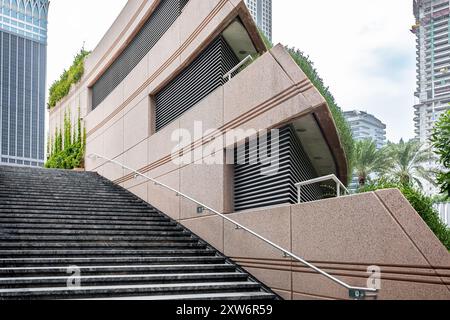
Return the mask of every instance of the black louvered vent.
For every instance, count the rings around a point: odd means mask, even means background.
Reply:
[[[182,10],[189,0],[162,0],[158,6],[138,33],[130,43],[113,63],[97,81],[92,88],[92,108],[94,109],[115,89],[149,52],[171,26],[180,15]]]
[[[225,83],[223,76],[240,62],[223,37],[219,36],[184,70],[173,80],[158,93],[155,96],[155,107],[156,131],[160,130],[180,116],[216,89]]]
[[[318,176],[309,158],[305,152],[293,128],[289,125],[281,129],[279,133],[279,167],[275,174],[271,175],[264,175],[261,170],[271,166],[257,161],[260,164],[253,164],[258,154],[256,151],[260,146],[256,147],[256,143],[247,142],[245,149],[245,165],[242,161],[238,162],[238,159],[244,159],[242,150],[236,150],[236,161],[234,177],[235,181],[234,199],[235,211],[259,208],[283,204],[293,204],[297,203],[297,189],[295,184],[299,182],[317,178]],[[307,202],[322,199],[323,193],[319,185],[312,185],[303,188],[302,195],[302,201]],[[267,148],[271,156],[271,137],[269,133],[268,138]]]

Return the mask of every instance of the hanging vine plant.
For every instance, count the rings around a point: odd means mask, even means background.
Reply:
[[[58,102],[62,100],[70,91],[71,85],[78,83],[81,79],[84,73],[84,60],[90,53],[90,51],[86,51],[83,47],[75,57],[72,65],[68,70],[64,70],[59,80],[55,81],[50,88],[49,91],[48,109],[54,108]]]
[[[56,130],[53,139],[49,138],[47,150],[48,156],[45,166],[47,168],[62,169],[67,169],[84,168],[84,162],[86,143],[86,133],[85,129],[82,125],[81,117],[79,112],[75,128],[72,128],[72,124],[70,115],[70,111],[64,115],[64,127]]]

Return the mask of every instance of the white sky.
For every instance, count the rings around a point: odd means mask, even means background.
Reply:
[[[320,74],[333,93],[339,105],[345,110],[358,109],[372,113],[387,124],[388,139],[396,141],[402,138],[408,139],[414,137],[413,114],[415,83],[415,39],[409,30],[414,21],[411,0],[273,0],[274,19],[273,23],[274,42],[296,47],[309,54]],[[74,55],[82,46],[84,41],[86,49],[93,49],[125,4],[127,0],[77,0],[76,3],[62,0],[53,0],[50,7],[48,59],[48,86],[58,77],[62,70],[70,65]]]

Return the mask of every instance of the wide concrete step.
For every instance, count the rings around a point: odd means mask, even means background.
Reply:
[[[56,250],[38,249],[26,250],[28,249],[20,250],[0,250],[0,258],[39,258],[68,257],[96,257],[100,256],[119,257],[127,257],[131,256],[138,257],[159,257],[194,256],[212,256],[216,255],[216,252],[210,249],[205,248],[197,249],[154,249],[146,250],[124,249],[68,249]]]
[[[11,223],[9,224],[3,223],[0,228],[8,232],[8,230],[26,229],[30,228],[36,230],[42,229],[49,230],[47,229],[60,230],[78,230],[76,231],[85,230],[117,230],[124,231],[128,230],[137,231],[168,231],[179,230],[182,228],[175,223],[170,223],[172,222],[161,224],[161,223],[149,225],[130,225],[108,224],[71,224],[49,223],[28,223],[25,222],[21,223]]]
[[[101,219],[69,219],[61,217],[62,218],[48,218],[44,219],[36,218],[0,218],[0,225],[4,226],[8,224],[49,224],[56,223],[54,224],[78,225],[103,225],[126,226],[163,226],[174,225],[170,220],[161,219],[153,221],[151,220],[123,220]]]
[[[64,185],[71,186],[69,185],[98,186],[102,186],[115,187],[112,183],[106,180],[101,179],[97,179],[94,177],[85,178],[87,177],[74,177],[52,176],[44,176],[40,175],[36,176],[13,175],[3,174],[1,183],[7,183],[13,185],[28,185],[32,186],[37,185],[49,185],[47,186],[56,185]]]
[[[221,273],[201,273],[187,274],[183,273],[167,274],[117,275],[104,275],[86,276],[80,277],[80,284],[83,286],[99,286],[126,285],[140,284],[138,285],[153,284],[184,283],[197,282],[222,282],[227,281],[240,282],[248,280],[248,275],[238,272],[223,272]],[[66,287],[71,280],[67,275],[62,277],[33,277],[11,278],[0,278],[0,289],[17,288],[59,287]]]
[[[0,212],[0,219],[21,219],[25,220],[42,219],[56,219],[60,221],[69,219],[74,220],[80,220],[87,221],[91,220],[96,221],[106,220],[107,221],[124,221],[147,222],[153,221],[158,222],[166,222],[170,221],[169,219],[160,215],[152,214],[145,214],[133,216],[122,216],[103,214],[94,215],[92,214],[59,214],[62,212],[46,213],[4,213]]]
[[[55,181],[55,183],[60,182],[66,183],[67,181],[84,183],[83,182],[87,181],[95,183],[107,183],[109,182],[104,180],[98,177],[100,176],[88,175],[54,175],[46,173],[42,174],[23,174],[15,172],[6,172],[2,170],[2,177],[5,181],[16,182],[32,181],[43,182],[48,182]]]
[[[71,208],[87,207],[91,207],[93,206],[101,208],[101,207],[112,208],[138,208],[149,209],[148,205],[142,202],[132,201],[130,198],[130,201],[120,200],[122,201],[109,201],[107,198],[102,201],[93,201],[85,200],[81,198],[79,200],[69,201],[62,199],[44,199],[36,200],[28,198],[26,200],[18,198],[14,199],[3,197],[5,198],[0,198],[0,203],[1,207],[18,206],[28,206],[30,205],[38,207],[50,207],[59,206]]]
[[[63,188],[82,188],[93,189],[94,187],[109,188],[114,188],[111,184],[104,183],[100,181],[92,179],[90,180],[79,180],[58,178],[52,179],[41,179],[37,178],[19,179],[15,180],[11,178],[5,178],[3,177],[1,183],[0,181],[0,186],[8,184],[14,188],[29,187],[40,187],[50,189],[55,186]]]
[[[89,195],[81,198],[75,194],[69,194],[61,196],[53,194],[44,193],[24,194],[20,194],[14,190],[9,190],[9,194],[6,190],[0,190],[0,201],[3,201],[5,199],[31,202],[36,201],[47,202],[55,200],[69,202],[75,201],[73,202],[82,201],[86,202],[97,201],[101,201],[99,202],[107,201],[111,203],[123,203],[124,201],[128,203],[143,203],[142,201],[131,194],[118,194],[113,197],[109,194],[104,196],[99,196]]]
[[[36,195],[43,194],[47,194],[50,196],[56,196],[63,197],[67,195],[72,195],[77,194],[80,198],[97,197],[97,196],[104,197],[108,197],[115,198],[123,194],[118,191],[98,190],[99,189],[93,190],[74,190],[58,189],[56,188],[52,190],[44,190],[37,188],[22,188],[20,189],[16,188],[12,188],[6,189],[3,186],[0,190],[0,195],[4,195],[13,194],[22,196],[26,196],[27,194]]]
[[[194,256],[162,257],[138,257],[134,256],[130,257],[100,257],[78,258],[59,257],[45,258],[40,257],[32,258],[18,258],[0,259],[0,268],[21,267],[50,266],[55,267],[66,267],[69,265],[84,266],[86,265],[91,266],[108,264],[109,265],[121,265],[126,264],[141,265],[162,264],[166,265],[177,264],[216,264],[225,263],[225,258],[218,256]]]
[[[0,298],[5,299],[55,299],[71,297],[72,298],[95,297],[108,297],[112,295],[125,295],[129,297],[137,295],[141,296],[142,294],[151,295],[168,295],[194,293],[212,293],[235,292],[249,292],[254,291],[260,288],[260,284],[246,281],[241,282],[219,282],[205,283],[199,282],[184,284],[163,284],[141,285],[111,286],[95,286],[76,288],[64,288],[54,287],[50,288],[10,289],[0,289]]]
[[[230,264],[222,264],[189,264],[141,265],[120,265],[88,266],[78,266],[81,276],[92,275],[103,275],[144,274],[179,273],[225,272],[236,272],[236,267]],[[52,267],[48,266],[42,267],[22,267],[0,268],[0,278],[35,276],[65,276],[72,275],[71,264],[63,267]]]
[[[46,187],[47,186],[40,186],[32,185],[32,186],[25,184],[20,186],[18,185],[12,185],[4,184],[0,183],[0,190],[7,188],[10,190],[14,190],[22,192],[37,192],[55,194],[77,193],[82,194],[109,194],[112,196],[120,192],[109,186],[107,187],[97,187],[93,188],[93,187],[88,188],[80,187],[75,186],[69,187],[54,185]]]
[[[55,205],[54,206],[26,205],[21,204],[19,205],[6,205],[0,204],[0,213],[20,213],[25,212],[36,213],[54,211],[62,212],[66,212],[101,213],[121,213],[125,211],[129,213],[147,213],[145,212],[156,213],[148,208],[140,205],[136,206],[128,206],[116,207],[105,205],[98,204],[94,203],[90,207],[86,206],[77,207],[73,206],[62,207]]]
[[[131,244],[140,243],[147,243],[152,241],[173,243],[174,242],[184,242],[189,243],[198,241],[198,239],[194,238],[190,235],[180,236],[181,237],[161,236],[155,236],[151,237],[147,236],[103,236],[95,235],[69,236],[65,235],[61,236],[49,235],[32,235],[34,236],[26,235],[3,235],[0,232],[0,241],[5,243],[22,241],[35,242],[54,242],[56,241],[67,242],[71,241],[79,243],[84,242],[90,242],[94,241],[99,242],[126,242]]]
[[[179,237],[190,236],[191,234],[190,232],[181,230],[182,229],[176,229],[172,231],[147,231],[125,230],[76,230],[54,229],[8,229],[7,231],[3,230],[6,234],[11,235],[33,235],[37,236],[42,235],[55,235],[76,236],[89,235],[112,236],[142,236],[151,237],[158,236]],[[2,232],[0,230],[0,235]]]
[[[130,248],[137,249],[167,248],[201,248],[206,246],[196,242],[199,240],[193,240],[189,242],[167,241],[158,242],[154,241],[131,242],[114,242],[110,241],[86,242],[81,241],[73,242],[66,242],[58,241],[52,242],[48,241],[38,242],[25,241],[17,242],[4,242],[0,243],[0,249],[31,249],[36,248],[59,249],[63,248],[70,249],[80,249],[103,248],[130,249]]]
[[[58,218],[62,217],[67,218],[86,219],[86,218],[109,219],[107,220],[113,219],[117,220],[122,219],[137,219],[154,220],[161,219],[170,220],[161,214],[148,212],[138,213],[129,213],[125,212],[118,214],[105,212],[101,212],[93,214],[92,212],[68,211],[60,211],[56,210],[48,211],[24,210],[14,210],[11,212],[0,212],[0,217],[3,218],[17,217],[24,218],[22,217],[37,218]]]
[[[69,205],[71,207],[87,206],[91,206],[96,203],[112,206],[116,205],[120,207],[125,205],[126,206],[140,206],[149,209],[148,205],[141,201],[137,199],[120,199],[98,198],[94,200],[80,198],[66,199],[68,198],[49,197],[45,198],[41,197],[36,197],[34,198],[22,196],[23,197],[0,196],[0,204],[24,205],[28,205],[51,206],[60,205],[65,206]]]
[[[162,301],[166,300],[177,301],[266,301],[275,300],[276,298],[274,294],[268,293],[261,291],[255,291],[251,292],[212,293],[207,294],[199,293],[173,295],[167,296],[168,295],[156,296],[133,296],[131,300],[144,301]],[[130,300],[130,297],[110,297],[99,299],[100,298],[88,299],[82,299],[85,300],[102,300],[111,301]]]

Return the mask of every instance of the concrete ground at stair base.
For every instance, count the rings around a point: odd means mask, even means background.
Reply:
[[[377,299],[450,299],[450,256],[448,252],[398,190],[387,190],[291,206],[284,206],[232,214],[228,216],[267,238],[311,262],[351,285],[358,286],[366,286],[369,278],[368,267],[377,265],[381,270],[381,289]],[[180,221],[187,227],[230,257],[271,288],[285,299],[348,299],[348,292],[324,277],[315,273],[299,264],[284,258],[281,253],[251,236],[242,230],[235,230],[234,226],[216,217],[202,217]]]

